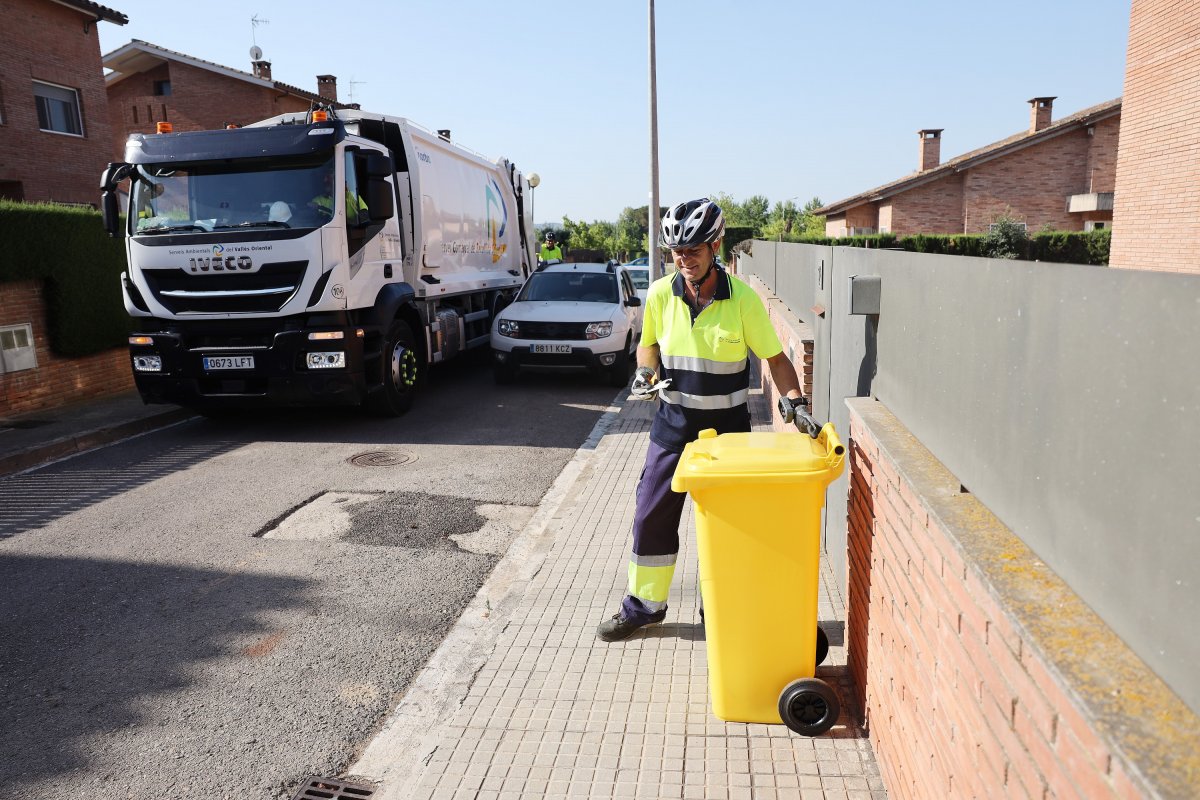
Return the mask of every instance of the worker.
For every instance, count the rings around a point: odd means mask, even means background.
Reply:
[[[556,234],[552,231],[548,231],[545,236],[545,240],[540,250],[539,257],[540,261],[547,263],[553,262],[561,262],[563,259],[562,249],[556,244]]]
[[[309,201],[310,206],[315,208],[322,214],[331,219],[334,213],[333,190],[334,178],[333,169],[323,171],[322,180],[322,192]],[[346,208],[352,224],[355,224],[366,219],[368,209],[367,205],[357,193],[351,192],[348,186],[345,193]]]
[[[663,621],[679,547],[678,531],[686,494],[670,491],[671,480],[685,445],[709,427],[721,433],[751,431],[747,401],[750,373],[749,353],[767,362],[783,410],[793,411],[803,402],[796,370],[784,351],[760,297],[747,284],[726,272],[716,259],[725,227],[722,209],[706,197],[673,206],[661,220],[661,242],[671,253],[677,273],[659,279],[648,288],[631,398],[647,400],[659,399],[643,469],[636,493],[631,560],[628,567],[628,587],[618,612],[598,626],[598,638],[609,642],[625,639],[643,626]]]

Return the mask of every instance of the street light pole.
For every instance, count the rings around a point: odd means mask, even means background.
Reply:
[[[659,206],[658,142],[657,119],[655,26],[654,0],[649,0],[649,81],[650,145],[651,180],[650,195],[650,204],[648,210],[648,241],[649,247],[648,262],[651,282],[662,276],[658,243],[659,221],[658,216]]]

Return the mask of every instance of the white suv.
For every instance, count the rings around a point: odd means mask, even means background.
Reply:
[[[531,275],[513,302],[498,313],[491,334],[495,379],[501,383],[511,380],[520,367],[585,368],[608,377],[612,386],[623,386],[628,379],[630,367],[634,360],[641,327],[642,303],[625,268],[617,264],[564,263],[547,266]]]

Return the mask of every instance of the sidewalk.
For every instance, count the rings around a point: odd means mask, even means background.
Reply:
[[[624,591],[634,493],[644,456],[654,405],[627,402],[608,414],[571,465],[569,481],[549,493],[542,506],[557,508],[540,533],[523,534],[380,732],[347,774],[383,784],[374,796],[380,800],[405,798],[503,800],[510,798],[654,798],[883,800],[886,796],[869,741],[844,709],[839,726],[815,740],[794,735],[785,726],[721,722],[709,708],[704,633],[699,617],[694,521],[690,503],[666,623],[610,645],[596,639],[595,626],[614,612]],[[818,673],[848,697],[842,630],[846,607],[827,570],[823,570],[818,616],[831,641],[830,655]],[[765,419],[761,394],[755,420]]]
[[[194,412],[171,405],[144,405],[136,390],[98,400],[10,417],[0,417],[0,476],[15,473],[57,459],[169,425],[194,416]]]

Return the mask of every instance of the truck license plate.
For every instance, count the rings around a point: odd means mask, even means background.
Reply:
[[[571,345],[555,344],[531,344],[531,352],[537,354],[569,354],[573,351]]]
[[[203,366],[206,371],[225,370],[238,370],[253,369],[255,365],[253,356],[223,356],[219,357],[203,357]]]

